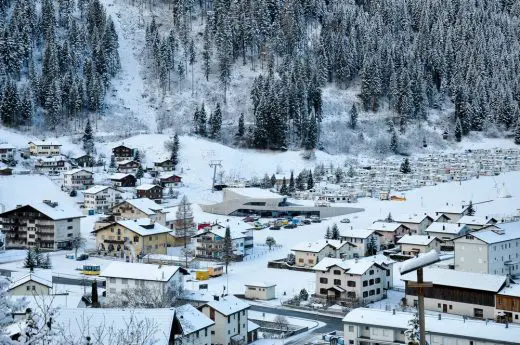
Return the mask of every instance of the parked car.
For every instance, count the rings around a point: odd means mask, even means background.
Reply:
[[[348,218],[344,218],[339,222],[344,223],[350,223],[350,219]]]
[[[78,261],[83,261],[88,259],[89,258],[88,254],[83,254],[79,255],[76,259]]]
[[[271,230],[279,230],[282,228],[278,225],[274,225],[269,228]]]
[[[303,224],[308,225],[312,223],[310,219],[304,219],[302,222]]]
[[[293,223],[290,223],[286,225],[283,227],[286,229],[292,229],[297,228],[297,225]]]
[[[321,219],[317,216],[312,216],[311,218],[311,222],[314,223],[321,223]]]

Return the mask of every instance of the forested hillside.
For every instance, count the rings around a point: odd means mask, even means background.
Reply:
[[[343,119],[346,135],[363,140],[363,128],[358,128],[360,111],[371,120],[381,119],[389,150],[394,150],[391,140],[412,135],[426,142],[426,136],[406,132],[414,126],[428,125],[430,113],[441,110],[439,137],[459,141],[471,131],[488,131],[496,135],[512,134],[518,121],[520,96],[520,2],[504,0],[446,1],[438,0],[225,0],[168,0],[156,16],[162,24],[149,20],[146,30],[145,57],[164,95],[183,95],[183,100],[190,97],[182,89],[191,90],[194,119],[193,131],[219,139],[220,133],[214,133],[215,119],[209,125],[208,103],[213,110],[218,105],[226,110],[224,117],[230,130],[240,134],[235,143],[257,148],[314,147],[325,141],[330,127],[324,127],[327,118],[337,114],[325,113],[323,89],[356,90],[357,98],[344,100]],[[235,90],[247,88],[247,96],[228,107],[230,88],[234,83]],[[244,110],[248,128],[238,131],[238,120],[242,114],[237,109]],[[153,9],[161,6],[160,1],[144,4]],[[204,101],[208,116],[199,116]],[[245,68],[257,77],[248,78]],[[208,125],[208,131],[200,131],[202,125]],[[342,99],[333,99],[340,104]]]
[[[55,130],[74,127],[85,121],[89,114],[103,112],[105,94],[110,85],[111,78],[120,70],[118,50],[118,37],[111,19],[107,16],[101,3],[97,0],[0,0],[0,118],[3,125],[9,127],[24,127],[37,124],[46,129]]]

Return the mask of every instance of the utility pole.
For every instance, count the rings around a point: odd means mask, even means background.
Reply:
[[[213,193],[215,189],[216,175],[216,171],[217,167],[222,167],[221,160],[211,160],[209,165],[214,169],[213,175],[212,186],[212,191]]]
[[[419,328],[420,330],[420,345],[426,345],[425,332],[425,320],[424,297],[424,289],[433,287],[433,282],[424,282],[423,277],[423,268],[421,267],[416,270],[417,278],[417,282],[413,283],[414,282],[408,282],[408,287],[417,289],[418,301]]]

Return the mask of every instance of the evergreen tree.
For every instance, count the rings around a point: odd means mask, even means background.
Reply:
[[[173,140],[172,147],[171,155],[170,158],[174,167],[173,169],[175,170],[179,162],[179,156],[178,158],[180,145],[178,133],[175,133]]]
[[[98,294],[97,284],[97,280],[92,281],[91,294],[92,307],[96,308],[100,307],[99,299]]]
[[[517,122],[514,134],[514,140],[515,144],[520,145],[520,117],[519,115]]]
[[[34,253],[32,249],[28,249],[26,257],[24,263],[24,267],[30,269],[30,272],[33,272],[35,267],[37,267],[37,264],[36,259]]]
[[[466,212],[468,216],[474,216],[475,212],[475,211],[472,201],[470,200],[468,207]]]
[[[455,137],[457,142],[461,142],[463,133],[462,126],[460,118],[457,117],[456,121],[455,132]]]
[[[377,247],[376,242],[374,236],[371,236],[370,239],[367,244],[366,255],[366,256],[370,256],[378,254],[377,253]]]
[[[339,240],[340,238],[340,234],[339,229],[336,223],[334,223],[331,230],[331,239],[335,240]]]
[[[204,137],[207,135],[206,122],[207,120],[205,108],[203,103],[199,112],[198,117],[197,134]]]
[[[287,186],[285,177],[284,176],[282,183],[282,185],[279,191],[280,194],[283,195],[288,195],[289,193],[288,188]]]
[[[228,272],[228,266],[231,261],[232,261],[233,257],[233,246],[230,232],[230,228],[231,227],[227,226],[225,232],[224,242],[222,252],[222,259],[225,265],[226,269],[226,275]]]
[[[275,186],[277,182],[275,175],[274,174],[272,175],[270,180],[271,184],[270,188],[276,187]]]
[[[408,174],[411,173],[410,163],[409,162],[408,158],[405,158],[400,168],[400,172],[404,174]]]
[[[269,249],[270,252],[272,248],[272,247],[276,245],[276,241],[275,240],[272,236],[268,236],[266,239],[266,242],[265,242]]]
[[[347,171],[347,176],[351,178],[352,178],[356,175],[355,174],[352,164],[349,168],[348,173]]]
[[[141,163],[141,155],[139,150],[135,150],[134,161],[140,163]]]
[[[271,180],[267,174],[268,173],[265,173],[261,184],[262,188],[268,189],[272,187],[271,184]]]
[[[391,213],[389,213],[385,220],[387,222],[393,222],[393,219]]]
[[[299,191],[304,191],[306,188],[305,182],[305,178],[304,171],[303,171],[299,173],[295,181],[296,189]]]
[[[397,134],[395,130],[393,130],[391,135],[390,148],[391,152],[395,154],[397,154],[399,153],[398,140]]]
[[[313,178],[312,171],[309,170],[309,172],[307,182],[307,188],[308,190],[313,188],[314,187],[314,183]]]
[[[16,86],[14,83],[9,81],[4,87],[0,100],[0,118],[4,126],[10,127],[17,125],[18,120],[19,102],[19,98]]]
[[[44,263],[44,256],[40,249],[39,245],[36,245],[33,250],[34,259],[36,264],[36,267],[41,267],[42,263]]]
[[[292,196],[294,195],[296,190],[294,177],[294,173],[292,170],[290,176],[288,191],[288,194]]]
[[[350,122],[349,122],[351,130],[352,129],[356,129],[357,125],[357,121],[358,117],[357,109],[355,104],[353,104],[351,109],[349,113],[350,118]]]
[[[332,233],[330,227],[331,226],[327,226],[325,236],[324,238],[327,239],[332,239]]]
[[[93,155],[94,153],[94,138],[90,120],[87,120],[87,123],[84,132],[82,140],[83,140],[83,148],[86,154],[89,155]]]
[[[245,132],[244,114],[242,112],[239,118],[238,125],[238,130],[236,135],[241,138],[242,137],[244,136]]]
[[[144,172],[141,164],[138,168],[135,175],[136,179],[137,179],[141,180],[139,179],[143,178],[144,174]]]
[[[115,156],[113,155],[111,155],[110,164],[109,163],[109,168],[114,169],[116,169],[117,168]]]
[[[220,136],[221,129],[222,123],[222,115],[220,105],[221,104],[217,103],[215,112],[210,118],[210,124],[209,122],[210,128],[209,137],[213,139],[219,138]]]

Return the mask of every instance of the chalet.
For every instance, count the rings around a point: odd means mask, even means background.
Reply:
[[[43,140],[41,141],[33,141],[29,142],[29,149],[30,155],[39,156],[57,156],[61,154],[61,144],[57,142],[47,141]]]
[[[138,198],[146,198],[159,202],[162,200],[163,196],[163,187],[162,187],[158,185],[148,184],[144,184],[137,187],[136,188],[136,193]]]
[[[32,274],[27,274],[13,281],[8,287],[7,291],[9,295],[19,296],[36,295],[34,296],[50,295],[52,288],[52,283],[36,275]]]
[[[154,162],[154,166],[155,170],[160,171],[172,171],[175,169],[175,165],[174,165],[172,160],[170,159],[165,159],[167,160],[162,160]]]
[[[76,166],[81,167],[91,167],[93,166],[95,161],[94,159],[95,158],[91,156],[86,154],[72,159],[72,160]]]
[[[390,283],[386,281],[390,278],[389,268],[372,261],[369,258],[344,260],[331,258],[325,258],[314,267],[316,274],[315,282],[316,284],[316,295],[327,300],[338,301],[344,301],[368,303],[380,300],[386,297],[385,289],[387,289]]]
[[[163,188],[169,187],[176,187],[182,184],[182,177],[178,175],[174,174],[169,174],[167,175],[162,176],[159,178],[160,184]]]
[[[495,319],[499,322],[516,323],[520,323],[520,284],[512,284],[509,286],[505,287],[496,295],[495,312]]]
[[[133,160],[134,156],[134,149],[128,147],[123,145],[119,145],[119,146],[112,148],[112,152],[115,158],[116,162],[131,160]]]
[[[313,242],[303,242],[293,246],[291,250],[295,255],[295,265],[301,267],[313,267],[326,257],[332,258],[349,259],[354,257],[354,249],[357,246],[347,241],[339,240],[331,240],[324,239]]]
[[[96,238],[96,248],[100,251],[109,255],[120,257],[128,257],[136,261],[137,255],[154,254],[166,254],[167,250],[168,235],[170,230],[164,226],[147,219],[135,219],[133,220],[120,220],[98,228],[92,231]]]
[[[439,315],[425,314],[425,322],[427,343],[433,345],[452,345],[456,344],[463,345],[482,345],[487,344],[514,345],[518,344],[518,335],[520,331],[520,326],[510,325],[506,327],[502,324],[480,320],[475,320],[447,315],[437,314]],[[376,308],[357,308],[350,311],[343,319],[344,331],[343,335],[345,344],[355,345],[378,344],[404,344],[417,343],[416,339],[407,337],[409,325],[416,316],[415,312],[402,312],[394,310],[384,310]]]
[[[64,180],[63,185],[66,189],[71,190],[82,190],[87,188],[93,184],[93,172],[80,168],[79,169],[75,169],[64,172]]]
[[[122,173],[117,173],[110,176],[110,182],[111,180],[113,186],[116,187],[135,187],[136,185],[137,180],[134,175]]]
[[[116,220],[121,220],[147,218],[162,225],[166,225],[166,213],[163,208],[163,207],[151,200],[146,198],[142,198],[138,199],[134,199],[126,200],[110,208],[109,212],[114,216]]]
[[[109,186],[104,186],[96,185],[98,186],[93,186],[83,192],[84,198],[84,207],[87,212],[91,211],[95,213],[104,213],[106,212],[117,203],[122,201],[120,193],[115,189]]]
[[[221,260],[223,256],[223,251],[225,234],[226,228],[218,226],[213,226],[192,236],[192,242],[196,250],[195,255],[197,258],[216,259]],[[230,233],[232,241],[234,259],[239,260],[246,255],[245,242],[248,236],[240,232],[231,230]]]
[[[43,172],[54,172],[63,171],[67,170],[66,158],[58,155],[54,155],[56,156],[38,158],[35,162],[35,170]]]
[[[494,225],[498,223],[498,221],[494,218],[486,216],[485,217],[467,216],[463,216],[465,217],[461,217],[458,221],[457,224],[462,224],[466,225],[472,230],[478,230],[490,225]]]
[[[495,225],[476,231],[471,232],[454,239],[455,255],[454,262],[456,270],[471,272],[514,276],[520,273],[520,222],[500,224],[500,229]]]
[[[440,248],[442,241],[437,238],[433,236],[425,235],[413,235],[409,234],[409,235],[404,236],[397,242],[400,246],[402,255],[412,256],[416,256],[420,253],[425,253],[435,250],[440,253]]]
[[[457,223],[460,219],[468,214],[468,212],[469,206],[465,206],[463,205],[459,207],[446,205],[446,206],[442,207],[435,212],[436,217],[437,216],[444,216],[452,223]]]
[[[406,226],[400,223],[392,222],[376,221],[367,229],[376,231],[382,235],[380,241],[382,246],[388,247],[390,245],[395,245],[400,238],[409,233],[410,229]]]
[[[444,242],[442,246],[444,248],[454,248],[453,239],[455,238],[464,235],[470,231],[469,227],[463,224],[451,223],[437,222],[433,222],[425,231],[426,234],[433,237],[436,237]]]
[[[0,161],[7,161],[12,160],[14,159],[15,151],[16,148],[13,146],[9,144],[7,144],[3,143],[5,144],[0,144]]]
[[[352,229],[340,230],[340,239],[351,243],[355,245],[355,250],[354,257],[360,257],[368,255],[369,250],[380,251],[380,242],[383,235],[378,232],[374,230],[358,229]],[[372,245],[375,248],[371,248]]]
[[[136,173],[139,167],[140,167],[140,163],[136,161],[132,160],[122,160],[124,161],[119,161],[117,164],[117,171],[120,173]]]
[[[212,344],[246,344],[248,333],[248,314],[249,304],[231,295],[215,296],[213,300],[206,303],[198,308],[205,316],[210,318],[214,322],[212,338]]]
[[[53,250],[69,248],[71,240],[80,235],[80,219],[82,216],[76,210],[65,207],[45,199],[42,203],[37,202],[17,207],[0,214],[0,224],[6,240],[6,248],[28,248],[38,246],[43,249]]]
[[[433,286],[424,290],[425,298],[425,309],[437,312],[447,313],[483,319],[493,319],[495,311],[495,295],[507,285],[509,279],[505,276],[501,276],[458,271],[446,269],[432,268],[423,268],[424,281],[431,282]],[[416,270],[401,276],[401,278],[405,283],[405,297],[408,305],[417,306],[417,288],[408,286],[416,281]]]
[[[425,214],[410,214],[406,215],[401,215],[394,217],[392,221],[400,223],[404,225],[409,228],[411,233],[422,235],[427,227],[433,222],[433,219],[429,216]]]

